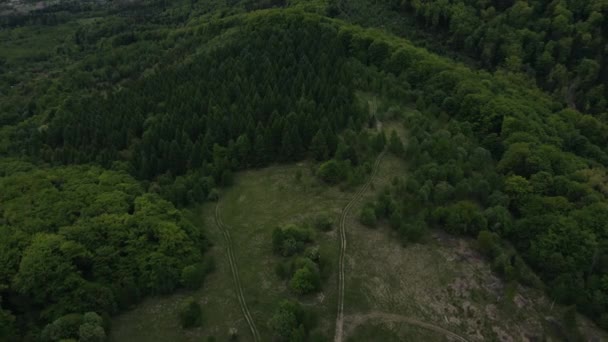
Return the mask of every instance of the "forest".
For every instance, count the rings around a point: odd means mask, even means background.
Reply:
[[[357,218],[368,227],[386,220],[405,246],[422,242],[434,229],[475,239],[497,275],[543,291],[555,302],[573,307],[604,329],[608,329],[608,101],[608,1],[390,1],[335,1],[176,1],[147,1],[138,6],[65,3],[20,16],[2,16],[0,59],[0,341],[106,341],[112,317],[134,307],[145,298],[200,288],[215,267],[207,251],[215,242],[185,214],[188,208],[218,200],[222,191],[232,186],[239,171],[310,160],[324,186],[357,187],[372,171],[372,159],[384,150],[407,162],[406,177],[394,181],[366,203]],[[308,248],[318,238],[305,227],[283,226],[274,229],[269,247],[281,263],[274,272],[298,295],[316,293],[327,284],[327,262]],[[287,300],[277,304],[277,314],[269,324],[280,341],[314,340],[307,332],[317,323],[299,303]],[[396,134],[368,133],[381,119],[399,119],[409,136],[405,144]],[[372,93],[390,106],[381,114],[370,112],[358,94]],[[379,17],[363,18],[366,6],[392,19],[384,27]]]

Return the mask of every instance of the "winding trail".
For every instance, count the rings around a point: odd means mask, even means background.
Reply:
[[[468,340],[457,334],[433,324],[423,322],[410,317],[381,312],[371,312],[371,313],[359,315],[354,315],[348,318],[352,322],[351,331],[359,325],[369,320],[381,320],[385,322],[397,322],[404,323],[423,328],[424,329],[439,333],[454,340],[464,342],[468,342]]]
[[[237,296],[241,309],[253,336],[253,340],[257,342],[260,341],[260,335],[254,322],[245,300],[236,262],[236,259],[234,255],[230,233],[226,226],[221,219],[219,208],[219,199],[215,211],[215,220],[216,224],[222,233],[226,243],[226,249],[230,265],[231,271],[235,285]]]
[[[349,212],[356,202],[360,199],[363,194],[369,187],[373,179],[377,172],[378,167],[385,152],[383,151],[377,157],[370,176],[366,182],[357,192],[344,208],[341,215],[339,227],[340,243],[339,265],[338,284],[338,307],[337,312],[335,333],[334,342],[341,342],[343,336],[344,314],[344,300],[345,278],[345,259],[347,243],[346,235],[345,222]]]

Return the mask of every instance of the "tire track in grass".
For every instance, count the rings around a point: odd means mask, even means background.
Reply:
[[[334,342],[342,342],[344,317],[344,301],[345,279],[345,259],[347,243],[346,235],[345,222],[349,212],[356,202],[361,198],[363,194],[369,187],[373,180],[385,151],[383,151],[377,157],[371,174],[366,182],[357,192],[344,208],[341,215],[339,227],[340,243],[339,265],[338,284],[338,307],[337,312],[335,333]]]
[[[260,335],[249,310],[244,296],[239,274],[235,256],[234,255],[230,233],[226,226],[221,219],[220,214],[220,210],[219,199],[215,211],[215,220],[216,224],[222,233],[226,243],[226,248],[232,275],[236,290],[238,300],[243,314],[251,331],[254,341],[260,341]]]

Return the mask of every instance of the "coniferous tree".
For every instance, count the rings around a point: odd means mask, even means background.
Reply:
[[[325,160],[329,157],[329,153],[327,143],[325,140],[325,135],[322,130],[318,130],[312,140],[310,149],[314,158],[319,161]]]

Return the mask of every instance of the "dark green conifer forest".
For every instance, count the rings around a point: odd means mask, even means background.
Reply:
[[[477,239],[493,270],[504,279],[543,290],[554,302],[571,306],[606,330],[608,323],[608,1],[464,1],[340,1],[201,1],[105,3],[67,1],[27,13],[2,12],[0,39],[0,341],[104,341],[111,330],[110,318],[135,306],[145,298],[200,288],[213,268],[213,260],[205,253],[214,242],[184,213],[187,208],[218,200],[218,193],[231,186],[238,171],[309,160],[324,186],[357,187],[370,175],[374,158],[383,150],[407,162],[407,176],[381,190],[361,211],[359,220],[369,226],[386,219],[404,245],[418,243],[434,229]],[[325,282],[322,266],[299,256],[311,238],[295,227],[277,228],[268,249],[296,268],[278,271],[297,295],[318,291]],[[316,324],[299,305],[284,300],[270,323],[280,340],[314,340],[304,331]],[[359,94],[374,94],[385,103],[384,116],[394,115],[408,133],[407,143],[394,134],[368,133],[379,121]],[[204,325],[204,317],[189,318],[184,310],[184,325]],[[200,308],[193,304],[184,308],[200,316]],[[285,324],[283,314],[293,319]]]

